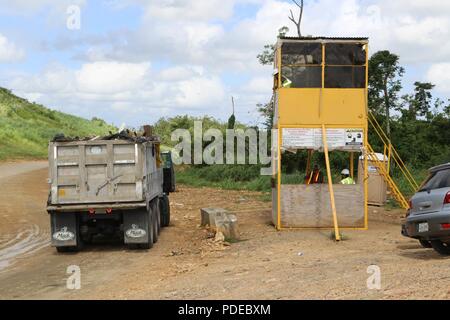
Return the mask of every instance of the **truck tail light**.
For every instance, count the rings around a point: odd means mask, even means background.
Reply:
[[[446,204],[450,204],[450,192],[448,192],[445,197],[444,200],[444,205]]]
[[[448,230],[449,228],[450,230],[450,223],[444,223],[446,224],[441,224],[442,229]]]
[[[106,208],[106,213],[109,214],[111,214],[113,210],[111,209],[113,208],[108,208],[107,210]]]
[[[95,215],[95,210],[93,209],[89,209],[89,211],[88,211],[90,215]]]

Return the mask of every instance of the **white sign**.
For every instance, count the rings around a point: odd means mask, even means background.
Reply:
[[[353,146],[362,147],[363,145],[364,140],[363,137],[363,130],[361,129],[347,129],[346,132],[346,146]]]
[[[315,133],[315,129],[297,128],[292,129],[283,129],[282,133],[283,141],[283,147],[290,148],[314,148],[316,144]]]
[[[368,172],[371,173],[377,173],[378,170],[377,169],[375,166],[368,166]]]
[[[284,128],[282,132],[282,147],[288,149],[310,149],[319,150],[323,149],[323,142],[322,129],[318,128]],[[343,150],[350,151],[359,150],[363,145],[364,137],[362,129],[327,129],[327,142],[329,150]]]

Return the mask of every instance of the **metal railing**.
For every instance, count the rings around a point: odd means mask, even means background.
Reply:
[[[384,146],[384,156],[388,158],[387,166],[385,169],[386,172],[391,179],[393,181],[390,175],[392,164],[393,162],[398,167],[408,183],[413,193],[419,189],[419,185],[401,158],[399,154],[393,145],[391,141],[385,133],[373,113],[369,111],[368,116],[369,122],[380,139]]]
[[[377,167],[377,171],[382,175],[388,186],[393,196],[404,210],[409,208],[409,204],[405,197],[400,190],[395,182],[390,175],[386,165],[385,158],[381,162],[377,155],[372,148],[369,143],[367,146],[366,155],[367,159],[374,165]]]

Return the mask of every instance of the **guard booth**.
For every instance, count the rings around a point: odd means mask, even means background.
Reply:
[[[368,38],[338,38],[318,37],[297,38],[283,37],[278,39],[274,64],[274,128],[278,129],[277,143],[275,155],[277,166],[273,178],[273,221],[278,230],[289,229],[351,229],[364,230],[368,229],[367,208],[367,157],[359,173],[360,178],[355,185],[342,185],[332,177],[330,162],[330,153],[339,152],[347,154],[352,177],[358,177],[353,165],[364,151],[367,144],[368,120],[367,93],[368,79]],[[283,158],[286,153],[299,151],[308,151],[307,173],[311,171],[311,154],[319,152],[325,157],[324,183],[311,185],[305,184],[290,184],[284,181],[281,170]],[[338,241],[339,232],[335,232]]]
[[[386,181],[382,175],[378,170],[377,163],[381,163],[385,167],[387,172],[389,172],[389,160],[387,156],[381,153],[375,153],[374,155],[376,158],[369,157],[367,170],[368,174],[368,205],[375,206],[384,206],[387,201],[387,193],[388,189]],[[358,179],[360,180],[363,179],[364,156],[362,155],[359,159]]]

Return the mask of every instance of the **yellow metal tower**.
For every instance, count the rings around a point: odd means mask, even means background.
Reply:
[[[333,183],[328,152],[339,151],[349,153],[351,177],[355,176],[353,169],[353,159],[355,153],[365,154],[368,146],[368,109],[367,105],[368,93],[368,38],[336,38],[318,37],[297,38],[281,37],[277,43],[275,57],[274,88],[275,106],[274,127],[278,129],[277,171],[274,175],[275,183],[273,190],[273,219],[277,229],[334,229],[339,241],[339,228],[363,230],[368,229],[367,208],[367,162],[368,156],[364,157],[364,180],[354,185],[341,185]],[[311,154],[315,151],[324,152],[327,168],[328,184],[306,185],[291,185],[282,183],[281,164],[284,152],[295,152],[299,150],[309,150],[308,171],[311,164]]]

